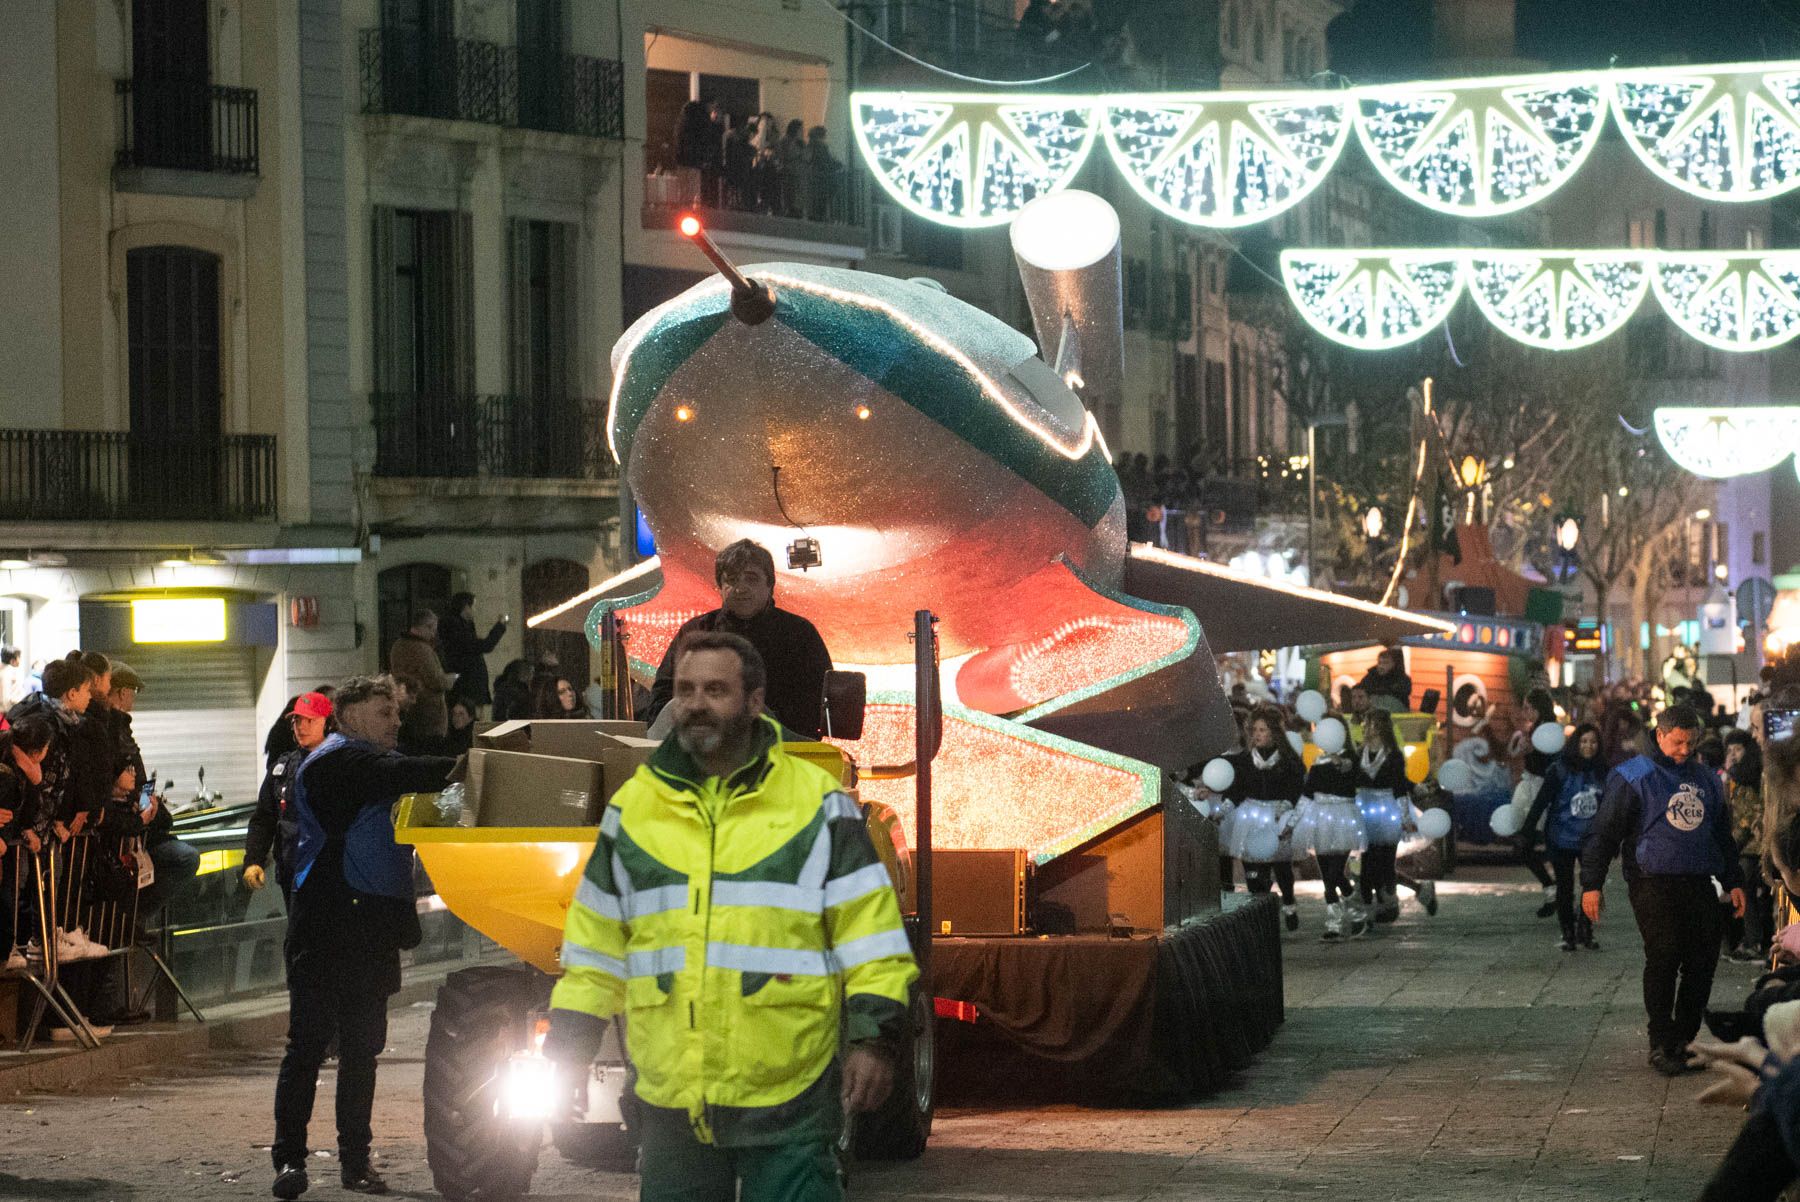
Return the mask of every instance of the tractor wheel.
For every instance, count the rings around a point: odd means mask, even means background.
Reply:
[[[452,1202],[517,1199],[526,1193],[536,1168],[544,1129],[537,1123],[513,1123],[500,1114],[500,1087],[508,1058],[527,1044],[531,1012],[546,1005],[551,979],[535,970],[485,966],[451,973],[439,990],[429,1029],[424,1074],[424,1128],[427,1156],[436,1190]]]
[[[909,1011],[909,1022],[901,1045],[892,1092],[876,1111],[856,1117],[854,1139],[858,1158],[874,1160],[916,1159],[924,1151],[930,1132],[935,1106],[935,1002],[929,991],[915,987]]]

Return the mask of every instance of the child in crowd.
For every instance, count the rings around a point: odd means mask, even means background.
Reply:
[[[1555,882],[1553,899],[1561,930],[1560,949],[1570,953],[1580,946],[1597,949],[1591,925],[1574,903],[1581,850],[1599,806],[1609,769],[1602,753],[1601,734],[1595,725],[1583,722],[1566,742],[1561,755],[1547,768],[1524,825],[1525,832],[1535,832],[1538,822],[1547,818],[1546,841]]]

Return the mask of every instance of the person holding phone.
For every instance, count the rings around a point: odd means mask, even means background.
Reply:
[[[443,615],[438,632],[445,670],[457,677],[451,696],[466,699],[473,712],[492,703],[489,672],[484,656],[494,652],[506,632],[511,616],[503,614],[488,630],[485,636],[479,634],[473,618],[475,598],[471,592],[461,592],[453,596]]]

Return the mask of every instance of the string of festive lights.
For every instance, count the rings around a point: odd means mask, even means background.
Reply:
[[[1433,210],[1476,218],[1515,212],[1544,199],[1571,178],[1597,144],[1609,110],[1639,159],[1661,180],[1706,199],[1737,202],[1763,201],[1800,187],[1800,61],[1682,68],[1527,75],[1319,90],[1039,95],[1024,93],[869,92],[852,95],[853,126],[864,158],[885,190],[912,213],[964,228],[1001,224],[1036,196],[1068,186],[1103,125],[1112,159],[1146,202],[1177,219],[1207,228],[1232,228],[1275,217],[1316,189],[1340,157],[1351,125],[1376,170],[1396,189]]]
[[[1800,336],[1800,251],[1697,252],[1552,250],[1510,251],[1441,248],[1288,250],[1280,258],[1288,295],[1304,319],[1326,337],[1356,349],[1383,350],[1416,341],[1444,320],[1465,286],[1483,313],[1509,337],[1541,349],[1568,350],[1593,344],[1621,329],[1651,291],[1672,321],[1693,338],[1730,353],[1764,351]]]
[[[1766,471],[1800,450],[1800,405],[1779,406],[1713,407],[1665,407],[1655,410],[1653,420],[1658,438],[1669,458],[1688,471],[1707,478],[1720,479]]]

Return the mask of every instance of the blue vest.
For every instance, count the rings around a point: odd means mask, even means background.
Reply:
[[[288,799],[288,809],[297,824],[293,881],[296,889],[302,888],[312,868],[335,840],[340,843],[344,875],[350,887],[359,892],[413,901],[414,896],[413,849],[396,844],[389,806],[371,805],[360,807],[343,839],[336,840],[323,829],[310,802],[308,792],[308,769],[319,760],[353,743],[341,733],[332,734],[306,758],[296,772]]]
[[[1586,770],[1570,771],[1565,766],[1560,774],[1561,783],[1559,793],[1550,806],[1547,834],[1550,846],[1563,851],[1579,850],[1586,838],[1598,809],[1603,789],[1603,778],[1600,772]]]
[[[1719,823],[1729,821],[1723,791],[1717,776],[1695,757],[1679,766],[1640,755],[1619,766],[1615,772],[1638,799],[1641,807],[1635,842],[1636,869],[1647,875],[1722,875],[1724,868],[1716,836]]]

